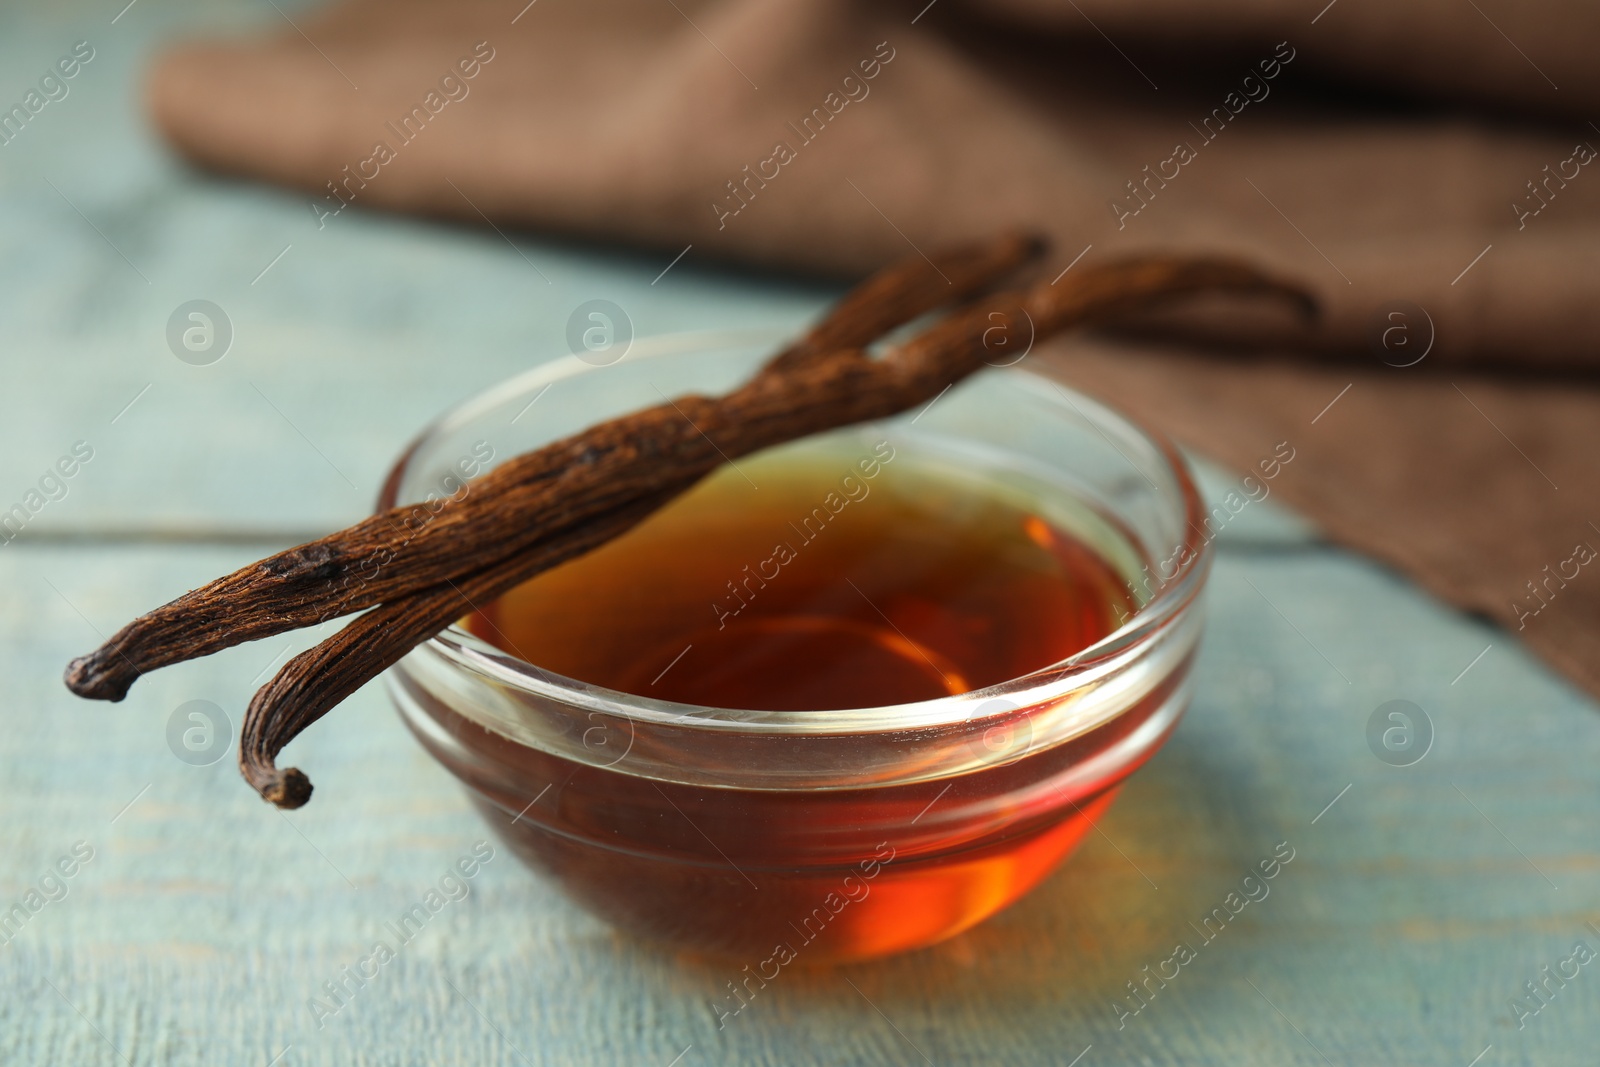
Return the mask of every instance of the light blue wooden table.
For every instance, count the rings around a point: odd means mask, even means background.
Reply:
[[[712,1007],[732,975],[642,949],[580,913],[502,854],[336,1014],[322,1018],[309,1004],[485,833],[453,781],[420,752],[373,686],[298,741],[293,756],[318,782],[317,802],[287,816],[265,806],[238,781],[230,759],[198,768],[173,757],[166,724],[183,702],[209,699],[236,716],[260,678],[311,635],[238,649],[148,677],[120,706],[78,701],[60,686],[61,665],[138,612],[253,557],[358,518],[397,447],[443,406],[562,350],[565,318],[579,302],[600,296],[626,307],[640,334],[804,322],[831,292],[703,269],[692,253],[657,281],[668,260],[352,213],[318,233],[301,198],[189,174],[164,154],[137,115],[134,76],[155,42],[177,31],[273,22],[270,5],[183,3],[99,1],[10,7],[0,18],[0,101],[8,103],[82,38],[97,57],[0,155],[0,511],[24,499],[50,465],[83,440],[94,455],[0,552],[4,729],[0,733],[0,910],[23,906],[0,948],[0,1063],[24,1065],[601,1064],[865,1064],[1594,1065],[1600,1053],[1600,964],[1570,962],[1576,941],[1600,948],[1600,718],[1593,703],[1535,664],[1511,638],[1448,612],[1384,570],[1332,548],[1270,504],[1252,507],[1222,535],[1196,703],[1180,730],[1062,871],[1013,910],[926,953],[835,971],[790,971],[720,1031]],[[199,297],[224,307],[237,336],[220,363],[193,367],[174,358],[163,335],[173,308]],[[1369,716],[1393,698],[1419,704],[1436,733],[1427,757],[1403,769],[1378,760],[1366,741]],[[1283,841],[1295,857],[1209,945],[1191,928]],[[1197,955],[1134,1016],[1126,984],[1161,966],[1183,940]],[[1530,980],[1547,980],[1548,1003],[1518,1020],[1510,1003]]]

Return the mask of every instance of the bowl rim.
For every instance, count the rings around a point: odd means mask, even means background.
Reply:
[[[613,690],[538,667],[453,624],[412,651],[396,667],[419,655],[434,658],[519,692],[634,723],[720,731],[810,735],[889,732],[979,722],[1053,699],[1117,673],[1140,648],[1155,641],[1199,597],[1215,551],[1201,533],[1206,515],[1192,468],[1168,436],[1053,378],[1015,365],[978,373],[1020,376],[1047,398],[1053,393],[1104,435],[1100,422],[1116,425],[1154,450],[1172,481],[1183,508],[1183,539],[1168,558],[1179,561],[1170,578],[1154,574],[1154,593],[1120,627],[1070,657],[985,688],[915,702],[859,708],[804,711],[732,709],[680,703]],[[411,462],[435,440],[468,425],[481,414],[535,389],[621,363],[786,343],[794,330],[759,327],[733,330],[692,330],[636,338],[622,358],[602,366],[570,355],[554,358],[481,390],[445,410],[414,436],[387,473],[376,501],[380,511],[396,505]]]

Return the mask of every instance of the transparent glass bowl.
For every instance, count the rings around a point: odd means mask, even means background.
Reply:
[[[401,716],[427,749],[465,783],[486,819],[519,856],[617,927],[695,952],[744,958],[760,973],[786,965],[866,958],[929,945],[979,922],[1037,885],[1091,827],[1121,784],[1168,736],[1189,701],[1189,669],[1201,633],[1200,594],[1209,566],[1203,510],[1185,463],[1171,444],[1088,398],[1018,367],[983,371],[924,408],[860,431],[974,464],[1068,502],[1115,536],[1103,546],[1143,604],[1117,631],[1067,660],[971,693],[888,707],[784,712],[690,706],[622,693],[543,671],[455,626],[412,652],[386,677]],[[766,331],[668,336],[636,343],[621,361],[601,367],[574,357],[559,359],[503,383],[455,408],[422,433],[392,469],[379,503],[384,507],[454,492],[466,457],[497,462],[674,395],[725,392],[749,376],[783,339]]]

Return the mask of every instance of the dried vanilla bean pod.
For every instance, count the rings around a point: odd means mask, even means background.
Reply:
[[[126,625],[100,648],[71,662],[64,678],[69,689],[86,698],[121,700],[140,673],[368,608],[438,579],[464,575],[485,562],[482,557],[509,554],[533,544],[566,519],[552,510],[564,506],[575,515],[602,514],[613,505],[602,493],[585,498],[573,490],[572,481],[623,480],[654,452],[694,448],[698,433],[670,403],[601,425],[537,451],[514,457],[468,487],[466,495],[432,511],[416,505],[390,509],[337,533],[263,559],[186,594]],[[835,349],[866,345],[890,329],[942,305],[984,289],[1043,250],[1042,240],[1019,231],[943,252],[928,260],[916,255],[877,274],[851,292],[812,330],[768,362],[770,371],[793,369]]]
[[[1310,313],[1316,306],[1306,291],[1229,261],[1153,257],[1085,269],[1068,286],[1040,285],[1021,293],[1000,294],[957,312],[876,361],[857,348],[830,352],[778,372],[769,367],[723,398],[682,397],[677,410],[704,433],[667,435],[642,450],[646,467],[655,474],[654,488],[641,492],[636,507],[626,506],[521,553],[500,559],[462,581],[415,591],[376,608],[315,648],[290,661],[251,703],[241,738],[240,770],[265,798],[283,807],[297,807],[310,797],[311,783],[299,769],[278,770],[275,757],[294,736],[415,646],[437,634],[476,603],[492,599],[557,562],[585,552],[632,526],[720,463],[774,443],[873,418],[887,417],[928,401],[985,364],[985,335],[1000,321],[1011,331],[1030,323],[1036,341],[1071,326],[1112,317],[1172,297],[1195,292],[1226,291],[1285,296]],[[704,451],[714,435],[719,463],[708,463]]]

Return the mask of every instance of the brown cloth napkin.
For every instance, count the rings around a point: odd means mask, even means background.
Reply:
[[[346,0],[267,39],[189,44],[162,57],[150,82],[150,106],[163,132],[193,161],[307,190],[314,226],[338,226],[343,211],[381,208],[609,238],[752,263],[854,275],[919,249],[1022,222],[1051,232],[1060,269],[1152,247],[1243,254],[1315,286],[1328,311],[1314,330],[1257,307],[1198,305],[1141,324],[1142,342],[1078,342],[1036,355],[1067,378],[1243,471],[1290,443],[1296,456],[1273,487],[1340,541],[1397,566],[1450,603],[1498,621],[1592,693],[1600,696],[1600,513],[1600,355],[1600,165],[1600,63],[1600,7],[1580,0],[1400,0],[1282,5],[1249,0],[1007,0],[995,4],[656,0]]]

